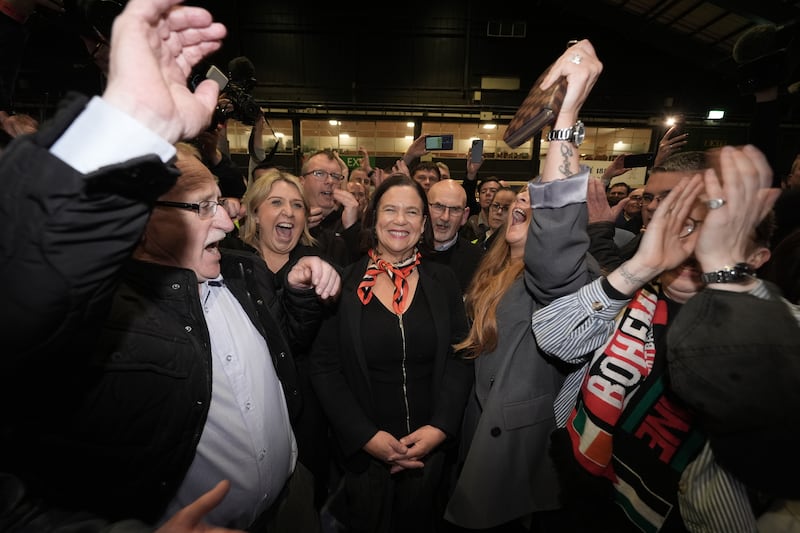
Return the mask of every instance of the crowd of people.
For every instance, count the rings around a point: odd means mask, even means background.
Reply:
[[[297,174],[257,160],[245,177],[218,150],[223,128],[208,127],[222,94],[211,79],[187,88],[187,77],[197,63],[220,47],[227,30],[208,11],[173,0],[129,0],[115,22],[108,47],[108,81],[101,96],[72,95],[45,124],[3,123],[12,139],[0,155],[5,192],[0,199],[0,271],[8,281],[0,318],[5,339],[0,392],[0,530],[14,532],[396,532],[800,532],[798,469],[800,386],[799,231],[789,218],[800,178],[800,155],[780,190],[764,152],[751,145],[685,152],[685,137],[668,130],[642,187],[593,179],[570,132],[604,68],[589,40],[578,41],[553,62],[542,88],[566,78],[567,93],[551,127],[567,133],[552,140],[539,175],[515,189],[496,176],[478,177],[482,163],[467,155],[464,180],[454,180],[449,167],[426,160],[423,135],[389,168],[372,168],[365,149],[359,167],[350,169],[335,150],[324,149],[305,156]],[[616,161],[609,174],[626,172]]]

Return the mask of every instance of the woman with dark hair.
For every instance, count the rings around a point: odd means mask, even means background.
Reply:
[[[472,381],[472,363],[455,355],[452,346],[461,341],[469,330],[458,281],[450,268],[427,260],[422,252],[432,248],[432,233],[425,194],[421,186],[406,175],[394,174],[379,185],[364,216],[364,236],[369,248],[367,255],[344,269],[343,288],[336,311],[326,319],[313,345],[311,359],[312,382],[331,423],[340,450],[346,516],[337,517],[351,532],[432,531],[437,519],[434,503],[441,483],[446,445],[455,441]]]

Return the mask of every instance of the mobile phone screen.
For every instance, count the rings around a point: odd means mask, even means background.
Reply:
[[[441,136],[436,135],[434,136],[430,136],[426,137],[425,142],[425,146],[426,150],[440,149],[442,144],[442,140]]]
[[[453,134],[445,134],[443,135],[431,135],[427,136],[425,140],[425,144],[426,150],[453,150]]]

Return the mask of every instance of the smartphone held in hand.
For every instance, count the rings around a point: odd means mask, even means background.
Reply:
[[[482,162],[484,141],[481,139],[475,139],[472,141],[470,161],[473,163],[478,163]]]
[[[651,153],[644,153],[642,154],[629,154],[624,156],[623,163],[624,168],[651,167],[653,163],[655,154]]]
[[[425,139],[425,150],[453,150],[453,134],[444,134],[442,135],[428,135]]]

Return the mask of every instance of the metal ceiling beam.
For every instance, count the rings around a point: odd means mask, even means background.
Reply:
[[[741,16],[751,19],[758,24],[771,24],[780,25],[800,19],[800,2],[780,1],[769,1],[771,2],[748,0],[715,0],[708,2],[723,9],[730,10]]]
[[[689,34],[675,29],[651,19],[638,15],[620,7],[618,3],[607,2],[587,2],[573,12],[573,16],[586,18],[588,20],[601,21],[611,30],[625,34],[626,39],[639,41],[655,48],[670,56],[678,57],[702,69],[713,68],[725,77],[733,74],[731,55],[693,37]]]

